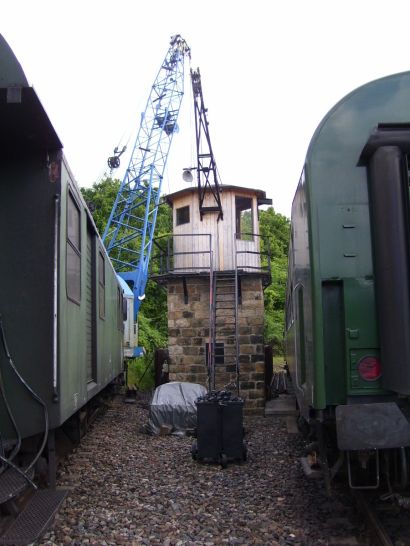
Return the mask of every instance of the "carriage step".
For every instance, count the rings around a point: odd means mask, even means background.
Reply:
[[[0,504],[7,502],[19,495],[29,486],[29,482],[23,475],[13,468],[9,467],[8,469],[3,472],[0,476]],[[27,474],[28,479],[31,480],[34,475],[34,471],[30,470]]]
[[[26,546],[36,541],[48,528],[52,522],[54,517],[61,505],[67,495],[67,491],[63,490],[37,490],[25,506],[23,510],[11,524],[5,532],[0,538],[0,546],[7,545]]]

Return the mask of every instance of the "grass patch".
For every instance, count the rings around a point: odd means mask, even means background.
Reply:
[[[280,367],[281,366],[283,367],[285,363],[285,360],[283,356],[281,355],[277,355],[279,356],[273,356],[273,365],[276,366]]]
[[[140,358],[132,359],[128,361],[127,382],[127,388],[136,388],[141,391],[148,391],[154,389],[154,369],[152,360],[146,357],[142,357]]]

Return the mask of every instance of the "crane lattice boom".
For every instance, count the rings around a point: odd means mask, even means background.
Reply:
[[[117,273],[127,281],[133,288],[135,298],[133,315],[137,316],[140,303],[143,298],[148,274],[148,268],[163,177],[169,151],[173,136],[177,128],[177,120],[184,92],[184,58],[190,55],[190,50],[186,42],[179,34],[171,38],[170,46],[152,87],[145,110],[141,117],[141,122],[129,164],[115,201],[110,217],[103,235],[103,241]]]

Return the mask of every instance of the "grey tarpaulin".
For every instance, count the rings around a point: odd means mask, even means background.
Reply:
[[[150,405],[150,417],[147,427],[147,432],[153,434],[159,434],[162,427],[172,427],[172,433],[183,433],[196,427],[197,414],[197,410],[195,402],[200,396],[204,396],[207,391],[202,385],[185,382],[172,382],[161,385],[155,389]]]

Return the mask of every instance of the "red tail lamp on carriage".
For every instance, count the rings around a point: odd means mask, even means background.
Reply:
[[[378,358],[374,356],[367,355],[360,360],[357,368],[359,374],[362,380],[369,381],[375,381],[379,379],[382,375],[381,364]]]

